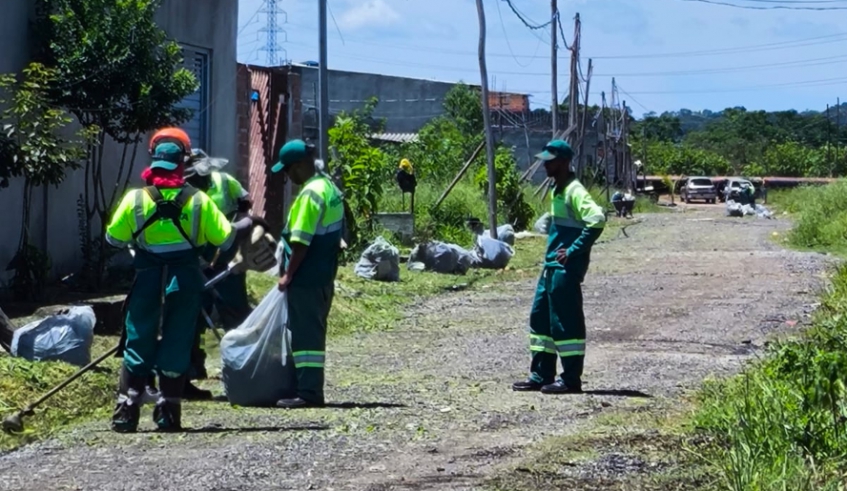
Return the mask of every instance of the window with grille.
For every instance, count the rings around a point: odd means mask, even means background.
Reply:
[[[210,71],[209,67],[210,55],[209,50],[182,45],[185,68],[193,72],[199,83],[198,90],[184,99],[177,107],[192,109],[192,117],[181,126],[188,134],[191,139],[193,148],[200,148],[208,152],[213,151],[208,147],[210,120],[209,116],[210,84]]]

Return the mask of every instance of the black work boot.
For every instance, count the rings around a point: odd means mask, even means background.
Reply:
[[[325,405],[324,401],[310,401],[299,397],[295,397],[297,398],[283,399],[277,402],[277,407],[285,409],[310,408],[324,407]]]
[[[111,429],[118,433],[133,433],[137,431],[140,418],[140,405],[132,396],[137,394],[126,395],[122,394],[119,397],[118,402],[112,416],[111,425]]]
[[[161,397],[154,408],[153,419],[160,431],[171,432],[182,430],[181,421],[181,403],[177,400],[168,400]]]
[[[188,381],[185,386],[183,393],[182,398],[186,400],[205,401],[212,400],[213,398],[212,392],[208,390],[202,389],[193,384],[192,382]]]
[[[153,419],[160,431],[179,431],[182,429],[181,420],[181,400],[188,378],[184,375],[176,377],[170,377],[160,374],[159,380],[160,386],[160,397],[154,409],[153,415]]]
[[[540,389],[543,394],[577,394],[582,393],[581,382],[566,384],[563,380],[558,380],[552,384],[545,385]]]
[[[513,391],[540,391],[545,384],[535,381],[531,379],[515,382],[512,386]]]
[[[139,423],[140,415],[140,407],[142,403],[142,395],[145,389],[146,381],[144,378],[134,376],[127,370],[126,366],[122,366],[120,374],[118,400],[112,416],[111,427],[113,431],[121,433],[132,433],[136,431]]]

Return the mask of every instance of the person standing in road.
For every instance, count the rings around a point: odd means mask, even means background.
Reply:
[[[190,363],[190,355],[204,282],[200,271],[199,250],[208,243],[225,250],[235,246],[236,232],[248,232],[252,223],[249,218],[233,226],[205,194],[185,183],[184,168],[191,149],[189,137],[182,129],[165,127],[152,137],[149,150],[153,162],[142,174],[146,187],[128,191],[115,211],[106,229],[105,237],[109,244],[117,248],[132,247],[134,251],[135,280],[126,300],[126,319],[120,354],[124,358],[120,375],[118,400],[112,418],[112,430],[119,432],[133,432],[137,430],[145,386],[154,370],[159,374],[160,389],[153,415],[154,421],[161,431],[181,430],[181,400]]]
[[[344,210],[343,195],[327,175],[316,170],[315,148],[301,140],[292,140],[285,144],[279,153],[279,162],[272,167],[272,172],[283,172],[301,189],[290,209],[288,220],[282,238],[286,248],[278,286],[279,290],[287,292],[292,352],[297,381],[297,397],[278,401],[277,406],[284,408],[319,407],[324,405],[324,372],[327,320],[334,294],[334,284],[338,267],[338,257],[341,251]]]
[[[537,157],[543,161],[548,177],[554,180],[551,207],[552,221],[549,232],[544,266],[537,287],[530,315],[530,349],[532,356],[529,379],[513,383],[513,391],[539,391],[546,394],[581,393],[586,333],[581,286],[589,265],[591,248],[604,229],[606,219],[604,211],[594,200],[583,185],[578,181],[571,165],[574,153],[571,147],[563,140],[552,140]],[[560,376],[556,378],[557,357],[562,360],[562,370]]]
[[[185,177],[188,184],[206,193],[228,220],[235,221],[239,216],[247,216],[252,206],[248,194],[236,178],[207,164],[208,158],[203,151],[194,149],[185,172]],[[218,298],[210,291],[204,292],[202,306],[211,315],[212,309],[216,305],[226,331],[238,326],[248,317],[252,310],[249,304],[246,282],[246,273],[232,273],[215,286]],[[190,400],[212,400],[212,392],[197,387],[191,381],[206,379],[208,375],[206,370],[205,333],[208,327],[205,318],[201,315],[197,323],[197,331],[191,355],[191,367],[183,398]],[[207,281],[224,271],[237,252],[237,246],[224,251],[208,243],[202,252],[202,257],[211,266],[204,271]]]

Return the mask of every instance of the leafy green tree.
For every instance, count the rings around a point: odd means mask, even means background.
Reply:
[[[89,146],[85,166],[86,182],[79,202],[83,256],[95,262],[88,269],[94,277],[94,285],[99,286],[105,266],[106,250],[102,238],[110,210],[128,186],[138,148],[145,135],[158,127],[181,124],[191,117],[191,110],[176,108],[177,104],[198,89],[197,79],[183,65],[182,49],[156,24],[155,17],[162,0],[35,0],[37,12],[35,26],[35,59],[56,70],[58,75],[50,93],[54,101],[75,116],[83,126],[99,133],[99,138]],[[104,147],[107,137],[123,146],[121,162],[104,161]]]
[[[19,75],[0,75],[0,107],[6,107],[2,114],[2,154],[0,158],[0,175],[8,187],[8,178],[24,178],[22,228],[17,252],[8,268],[16,271],[12,281],[12,289],[19,300],[37,300],[44,291],[44,284],[50,269],[49,256],[31,243],[29,234],[32,193],[34,188],[51,185],[56,187],[63,182],[67,173],[80,167],[79,160],[85,156],[84,149],[88,135],[81,131],[75,138],[66,138],[62,136],[72,121],[65,111],[52,105],[47,91],[58,76],[56,72],[38,63],[32,63]]]
[[[368,237],[358,233],[362,229],[371,232],[373,228],[373,215],[378,212],[379,200],[383,194],[386,170],[389,166],[387,155],[380,149],[371,146],[368,136],[375,130],[370,122],[378,101],[372,98],[362,110],[339,114],[329,132],[329,144],[336,151],[340,161],[331,163],[340,172],[346,198],[357,223],[349,225],[354,226],[353,235],[367,241]],[[361,244],[350,244],[352,249]]]
[[[528,229],[534,216],[534,210],[526,200],[523,188],[520,183],[520,175],[517,164],[511,149],[501,146],[496,149],[495,158],[495,167],[497,178],[496,187],[498,206],[508,223],[512,224],[517,230],[524,230]],[[488,178],[487,167],[480,162],[474,179],[481,192],[487,196],[488,186]]]

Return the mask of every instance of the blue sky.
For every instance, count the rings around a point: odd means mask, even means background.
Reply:
[[[615,75],[621,95],[639,116],[647,111],[719,109],[741,105],[751,109],[824,109],[838,97],[847,100],[847,0],[816,2],[816,6],[840,6],[846,10],[811,11],[793,10],[748,10],[688,0],[558,0],[568,44],[572,41],[574,13],[579,12],[582,23],[582,65],[586,72],[588,58],[595,58],[590,103],[599,103],[601,91],[611,92],[611,77]],[[479,82],[477,55],[478,20],[474,0],[329,0],[329,59],[329,68],[450,81]],[[549,106],[551,100],[550,29],[531,30],[525,26],[502,0],[485,0],[487,27],[487,58],[490,84],[498,89],[532,94],[533,106]],[[278,18],[285,32],[278,40],[284,56],[295,62],[318,59],[317,2],[313,0],[279,0],[279,5],[288,14]],[[258,12],[263,0],[240,0],[238,58],[243,63],[266,64],[268,54],[262,51],[267,15]],[[511,0],[518,10],[535,23],[545,23],[550,17],[550,0]],[[559,54],[559,99],[567,93],[570,52],[561,47]],[[740,5],[771,6],[761,0],[715,0]]]

